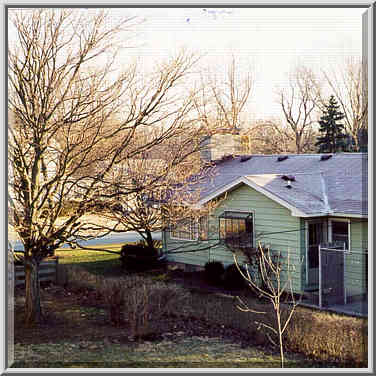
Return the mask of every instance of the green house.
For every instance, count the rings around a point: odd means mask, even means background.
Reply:
[[[163,233],[164,251],[169,261],[190,268],[202,268],[208,261],[219,260],[226,266],[234,262],[233,255],[228,246],[228,241],[243,243],[242,247],[255,247],[262,244],[282,253],[289,252],[290,262],[293,266],[292,279],[294,292],[304,295],[304,303],[318,307],[367,314],[368,244],[368,200],[367,183],[368,157],[366,153],[342,153],[338,154],[263,155],[234,156],[215,161],[215,177],[200,185],[200,206],[216,200],[217,204],[208,217],[197,220],[189,219]],[[239,260],[245,264],[246,258],[240,255]]]

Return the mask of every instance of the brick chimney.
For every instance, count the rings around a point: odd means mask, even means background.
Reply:
[[[232,132],[226,129],[223,129],[216,132],[215,134],[205,137],[202,141],[201,157],[203,161],[210,162],[214,162],[220,160],[226,156],[238,156],[244,154],[244,148],[241,141],[241,136],[236,132]]]

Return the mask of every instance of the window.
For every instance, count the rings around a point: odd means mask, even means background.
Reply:
[[[208,221],[208,216],[204,216],[199,218],[199,236],[200,240],[208,240],[208,230],[209,226]]]
[[[198,219],[194,218],[188,218],[180,221],[175,225],[172,226],[171,234],[171,238],[175,239],[184,240],[188,240],[192,241],[197,240],[208,240],[208,216],[203,216]]]
[[[219,218],[219,238],[224,241],[230,247],[242,248],[249,247],[253,247],[253,213],[232,212],[226,211]]]
[[[347,220],[331,220],[330,223],[330,232],[331,236],[330,241],[334,243],[335,242],[339,242],[342,244],[344,243],[345,247],[343,247],[347,250],[349,250],[349,221]]]
[[[323,239],[324,236],[323,227],[324,229],[323,222],[312,222],[308,224],[308,262],[309,268],[319,268],[319,246]]]

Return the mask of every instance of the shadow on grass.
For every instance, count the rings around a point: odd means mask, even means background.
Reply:
[[[84,270],[89,273],[93,274],[94,276],[117,277],[123,275],[124,271],[122,270],[120,261],[117,259],[111,259],[109,260],[86,261],[78,262],[66,263],[59,265],[58,276],[58,281],[64,280],[65,276],[64,275],[66,268],[80,268]]]

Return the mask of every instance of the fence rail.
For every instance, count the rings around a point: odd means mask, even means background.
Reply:
[[[54,258],[56,259],[46,260],[41,262],[39,266],[39,281],[45,281],[56,282],[57,278],[57,274],[58,258]],[[15,282],[15,286],[21,285],[25,285],[25,274],[23,265],[15,265],[14,268]]]

